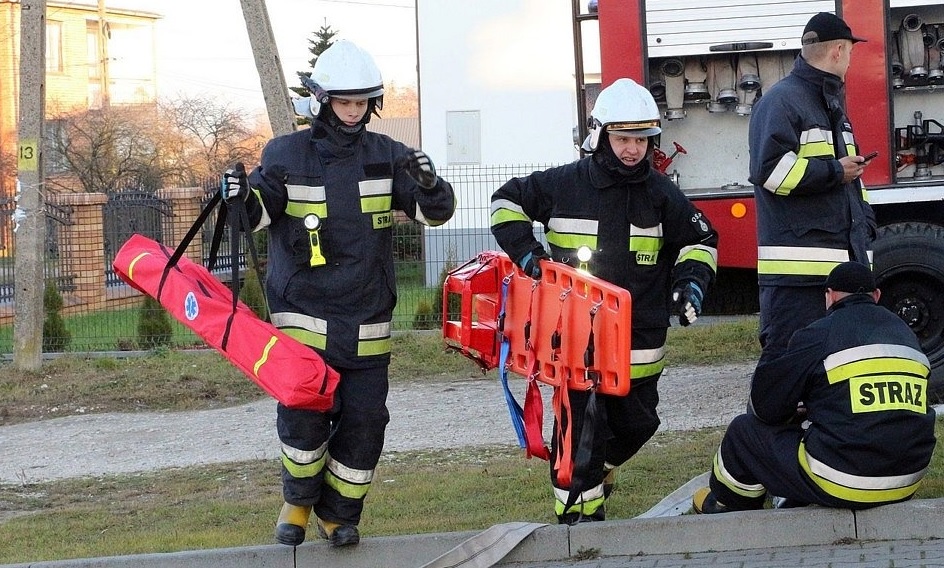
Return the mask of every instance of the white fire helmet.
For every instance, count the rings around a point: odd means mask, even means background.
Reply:
[[[584,151],[593,152],[597,149],[601,135],[605,132],[619,132],[641,137],[654,137],[661,133],[660,113],[657,105],[649,91],[631,79],[621,78],[602,90],[596,100],[590,116],[589,133],[582,145]]]
[[[382,75],[373,58],[369,53],[348,40],[338,40],[320,54],[315,62],[310,78],[303,78],[302,83],[311,92],[312,96],[293,101],[297,113],[310,118],[316,117],[320,110],[321,105],[327,103],[331,97],[337,97],[353,99],[376,99],[376,105],[378,109],[382,107],[382,97],[384,92]]]

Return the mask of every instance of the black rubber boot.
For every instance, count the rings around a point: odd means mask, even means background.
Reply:
[[[284,503],[279,515],[275,531],[275,539],[278,543],[291,546],[297,546],[303,543],[305,539],[306,529],[309,521],[309,517],[312,509],[311,506],[298,506]]]
[[[323,520],[318,518],[317,523],[320,536],[329,541],[332,546],[339,547],[359,544],[360,538],[358,528],[354,525],[344,525]]]

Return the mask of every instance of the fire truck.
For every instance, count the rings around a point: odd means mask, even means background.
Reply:
[[[717,311],[749,312],[757,309],[755,206],[749,171],[747,136],[752,105],[766,89],[791,72],[805,24],[817,12],[837,13],[867,42],[857,43],[845,82],[847,107],[861,153],[879,152],[862,177],[879,225],[874,246],[874,269],[882,292],[881,303],[899,315],[915,331],[932,365],[930,400],[944,401],[944,65],[944,3],[913,0],[604,0],[573,0],[578,127],[574,138],[584,138],[588,115],[599,89],[624,76],[648,86],[663,113],[661,147],[654,157],[656,167],[671,176],[712,222],[720,234],[718,282],[711,299]],[[599,33],[599,80],[586,73],[588,55],[597,47],[588,43]]]

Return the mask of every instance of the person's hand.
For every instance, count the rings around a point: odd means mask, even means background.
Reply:
[[[221,188],[221,195],[224,201],[228,202],[240,198],[245,200],[249,193],[249,185],[244,165],[240,162],[225,171],[222,177]]]
[[[518,260],[517,264],[526,275],[536,280],[540,279],[542,274],[539,261],[542,259],[550,260],[550,256],[540,244],[531,251],[527,253]]]
[[[695,322],[700,314],[704,295],[700,287],[694,281],[686,280],[678,283],[673,290],[672,295],[673,309],[678,316],[679,325],[688,326]]]
[[[405,168],[410,177],[415,180],[420,187],[424,189],[432,189],[436,187],[437,181],[437,174],[433,163],[429,156],[421,150],[415,150],[406,158]]]
[[[843,183],[849,183],[861,176],[868,162],[863,160],[861,156],[845,156],[847,157],[840,158],[839,161],[843,169]]]

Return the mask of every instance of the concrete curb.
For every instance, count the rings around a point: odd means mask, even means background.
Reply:
[[[829,545],[851,540],[871,540],[876,541],[944,538],[944,499],[910,501],[859,512],[815,507],[731,513],[720,515],[688,515],[672,517],[622,520],[568,526],[552,525],[537,529],[500,563],[561,561],[591,551],[602,556],[627,556],[714,552],[813,545]],[[339,568],[377,568],[420,566],[444,554],[479,532],[471,531],[387,537],[364,538],[357,547],[335,549],[323,541],[308,542],[297,548],[275,545],[6,565],[12,568],[159,568],[185,566],[196,568],[282,568],[323,565]]]

